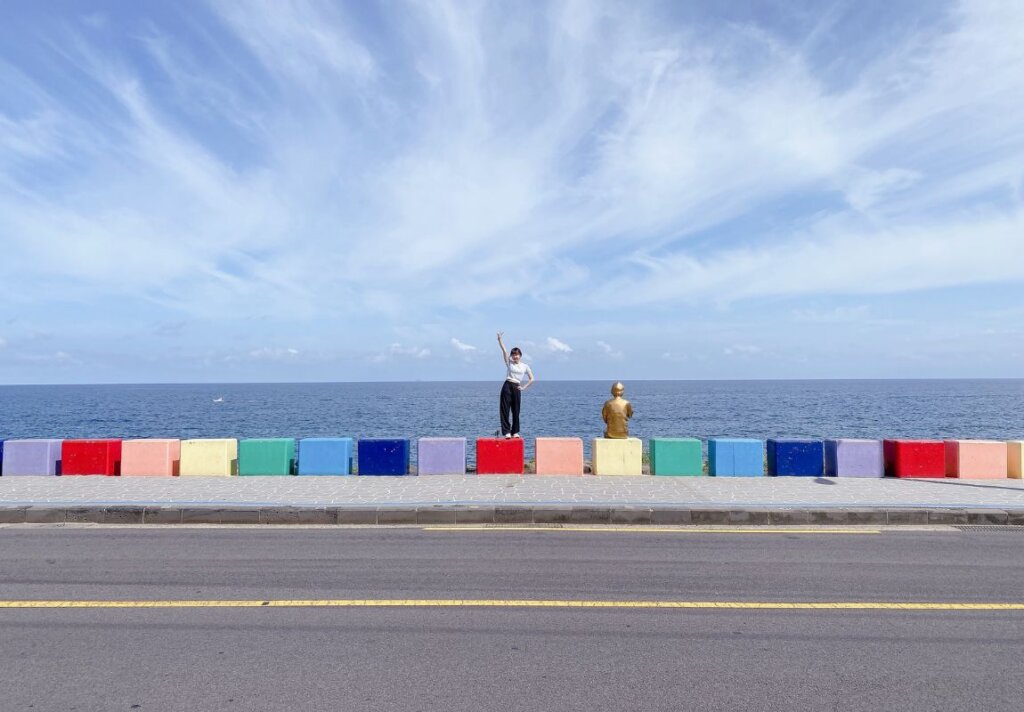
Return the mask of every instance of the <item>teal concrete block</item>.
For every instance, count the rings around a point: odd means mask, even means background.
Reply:
[[[238,444],[238,476],[291,475],[295,473],[296,448],[294,439],[288,438],[263,438],[259,439],[241,439]]]
[[[693,438],[652,438],[649,442],[649,447],[651,474],[658,476],[703,476],[703,454],[701,440]]]

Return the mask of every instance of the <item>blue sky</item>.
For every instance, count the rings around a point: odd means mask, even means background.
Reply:
[[[0,30],[0,383],[499,379],[496,329],[523,348],[539,379],[946,377],[1024,377],[1024,4],[1016,1],[908,2],[552,2],[548,3],[255,1],[213,2],[5,2]]]

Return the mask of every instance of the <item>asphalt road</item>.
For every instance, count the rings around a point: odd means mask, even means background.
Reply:
[[[604,608],[440,607],[0,609],[0,710],[748,710],[946,710],[964,708],[1017,711],[1024,705],[1024,611],[742,610]],[[901,532],[874,535],[635,533],[549,531],[457,532],[404,529],[52,528],[0,527],[0,601],[28,600],[535,599],[615,601],[1024,602],[1024,533]]]

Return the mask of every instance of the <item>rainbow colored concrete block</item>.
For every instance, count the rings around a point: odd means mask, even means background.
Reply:
[[[238,454],[238,446],[237,439],[194,439],[182,440],[180,444],[180,476],[231,476],[237,474]]]
[[[358,473],[361,477],[365,475],[378,476],[400,476],[407,475],[409,470],[409,440],[403,439],[367,439],[358,441]]]
[[[945,478],[945,446],[943,441],[925,440],[906,440],[888,439],[883,441],[886,475],[901,478]]]
[[[652,475],[661,476],[703,476],[703,453],[701,440],[692,438],[651,438],[649,442],[650,466]]]
[[[595,438],[592,442],[592,472],[596,475],[608,475],[621,476],[642,475],[642,441],[637,438],[616,439],[612,438]]]
[[[178,474],[180,459],[180,439],[136,439],[122,441],[121,476],[174,476]]]
[[[61,440],[57,439],[44,439],[18,440],[6,440],[4,447],[4,458],[2,464],[2,476],[54,476],[60,474]]]
[[[946,476],[964,479],[1006,479],[1008,470],[1008,451],[1007,442],[974,440],[946,440],[945,444],[946,466]]]
[[[419,475],[466,474],[466,438],[456,437],[424,437],[417,440],[417,471]]]
[[[240,440],[238,446],[238,476],[289,476],[295,473],[296,450],[294,438],[253,438]]]
[[[884,461],[882,440],[865,439],[830,439],[825,441],[825,472],[826,476],[880,478],[884,476]]]
[[[768,476],[799,476],[822,477],[824,473],[824,449],[822,441],[818,440],[798,439],[772,439],[766,441]]]
[[[1024,441],[1011,441],[1007,443],[1008,453],[1008,477],[1016,479],[1024,479]]]
[[[476,456],[477,462],[476,469],[478,475],[507,474],[522,475],[524,470],[524,441],[520,438],[478,438],[476,442]]]
[[[708,452],[709,474],[713,476],[747,477],[764,475],[764,441],[755,439],[721,438],[713,438],[708,441]]]
[[[298,463],[297,474],[301,476],[327,476],[350,475],[353,471],[354,442],[352,438],[304,438],[299,441]]]
[[[75,439],[62,441],[61,450],[61,475],[66,476],[83,475],[116,476],[120,474],[121,452],[122,440],[108,439]]]
[[[583,443],[581,438],[561,437],[539,437],[535,439],[536,475],[575,475],[582,476],[584,471]]]

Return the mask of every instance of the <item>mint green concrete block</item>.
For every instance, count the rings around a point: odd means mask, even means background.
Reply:
[[[703,454],[701,440],[692,438],[651,438],[649,444],[651,475],[672,476],[701,476],[703,472]]]
[[[264,439],[244,439],[239,441],[238,450],[239,467],[238,474],[244,476],[292,475],[295,471],[296,450],[294,438],[266,438]]]

